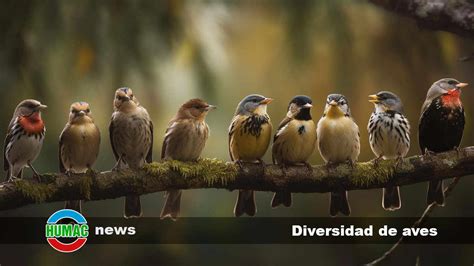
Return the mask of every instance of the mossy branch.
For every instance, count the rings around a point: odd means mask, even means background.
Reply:
[[[17,208],[28,204],[79,199],[92,200],[100,200],[116,198],[131,194],[142,195],[172,189],[201,189],[212,188],[233,190],[240,189],[249,189],[259,191],[283,191],[309,193],[316,192],[323,193],[337,190],[342,188],[346,190],[360,190],[380,188],[390,185],[397,185],[402,186],[431,180],[465,176],[474,173],[474,146],[458,150],[427,156],[415,156],[407,158],[398,163],[392,160],[382,161],[376,166],[373,161],[356,164],[352,167],[346,164],[330,167],[322,165],[312,167],[312,172],[306,166],[296,166],[288,167],[283,171],[281,167],[274,165],[267,165],[264,171],[259,164],[244,164],[241,169],[233,163],[225,162],[215,159],[203,159],[198,162],[186,163],[176,161],[154,162],[137,171],[133,171],[128,169],[115,172],[90,173],[67,176],[63,174],[42,174],[40,183],[32,179],[26,179],[0,184],[0,210]]]
[[[400,15],[406,16],[415,19],[419,26],[427,29],[448,31],[465,37],[474,38],[474,5],[468,1],[464,0],[436,1],[430,0],[369,0],[370,2]]]

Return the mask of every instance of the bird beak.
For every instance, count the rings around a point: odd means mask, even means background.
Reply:
[[[261,104],[268,104],[272,102],[274,100],[271,98],[266,98],[259,103]]]
[[[85,114],[85,112],[84,111],[80,111],[78,114],[80,115],[78,116],[84,116]]]
[[[42,104],[38,106],[37,109],[38,110],[43,110],[47,108],[47,106]]]
[[[369,97],[369,100],[368,101],[372,103],[378,103],[380,102],[378,96],[374,94],[372,95],[367,96]]]
[[[335,101],[333,100],[328,104],[332,106],[336,106],[339,104]]]
[[[309,103],[306,103],[306,104],[301,107],[303,108],[311,108],[313,105]]]
[[[130,101],[130,97],[128,96],[124,96],[124,101]]]
[[[460,83],[456,85],[456,88],[459,89],[463,88],[469,85],[468,83]]]
[[[207,111],[217,109],[217,106],[212,105],[208,105],[206,108]]]

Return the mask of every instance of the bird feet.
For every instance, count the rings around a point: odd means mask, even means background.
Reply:
[[[427,149],[426,147],[424,153],[423,157],[429,160],[432,160],[432,158],[436,153]]]
[[[28,167],[32,170],[33,174],[33,176],[32,176],[37,182],[41,182],[41,176],[32,165],[31,163],[28,163]]]
[[[399,156],[396,158],[395,169],[398,169],[403,163],[403,157],[401,156]]]
[[[266,170],[266,166],[265,162],[261,159],[258,159],[258,162],[262,168],[262,173],[263,171],[262,175],[264,175]]]
[[[307,162],[302,163],[304,164],[310,174],[311,172],[312,174],[313,170],[312,165]]]
[[[17,180],[21,179],[15,176],[11,175],[11,177],[10,175],[7,181],[8,182],[15,182],[13,181]]]
[[[86,174],[92,176],[96,176],[97,173],[99,173],[91,168],[87,168],[89,169],[86,171]]]
[[[384,155],[381,155],[377,157],[378,158],[373,159],[373,163],[375,168],[378,168],[380,164],[381,160],[382,162],[383,156]]]

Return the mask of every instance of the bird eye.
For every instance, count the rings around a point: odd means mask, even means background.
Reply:
[[[86,108],[86,112],[89,113],[90,111],[89,107],[87,110]]]
[[[449,80],[448,83],[450,85],[455,85],[458,83],[454,80]]]
[[[131,93],[130,98],[133,98],[135,96],[132,94]]]

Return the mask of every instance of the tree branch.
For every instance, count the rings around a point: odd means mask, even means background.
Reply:
[[[427,29],[448,31],[465,37],[474,38],[474,5],[462,0],[379,0],[369,0],[370,2],[383,8],[401,15],[413,18],[416,20],[419,26]]]
[[[213,159],[204,159],[194,163],[185,163],[176,161],[156,162],[146,165],[143,169],[135,171],[128,169],[116,172],[90,173],[67,176],[63,174],[45,174],[41,176],[41,184],[31,179],[18,180],[0,184],[0,210],[11,209],[34,203],[52,202],[79,199],[92,200],[100,200],[116,198],[131,194],[139,195],[174,189],[199,189],[212,188],[233,190],[238,189],[249,189],[259,191],[283,191],[308,193],[317,192],[322,193],[336,190],[342,188],[346,190],[359,190],[381,188],[390,185],[397,185],[402,186],[431,180],[465,176],[474,173],[474,146],[458,150],[429,156],[415,156],[407,158],[397,165],[395,161],[381,161],[377,167],[373,162],[357,163],[353,168],[345,163],[331,169],[326,166],[314,166],[311,171],[304,166],[288,167],[284,172],[279,166],[269,165],[264,170],[257,164],[245,164],[241,169],[232,163],[228,163]]]

